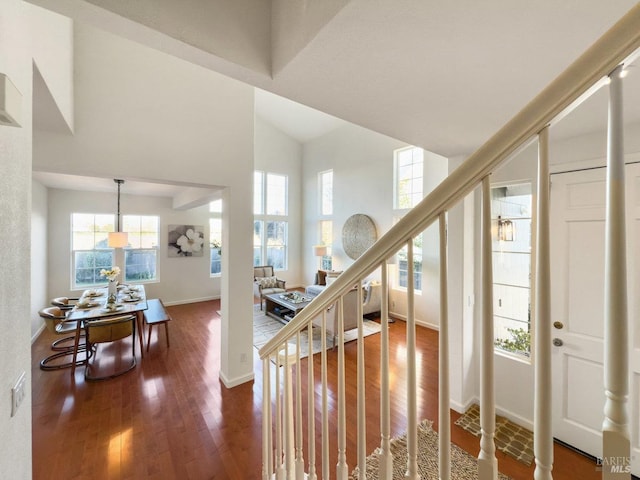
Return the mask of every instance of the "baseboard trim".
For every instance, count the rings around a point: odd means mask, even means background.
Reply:
[[[415,318],[415,323],[420,326],[434,330],[439,331],[439,325],[435,324],[419,319]],[[407,321],[407,317],[405,315],[390,311],[389,316],[406,322]]]
[[[531,431],[533,431],[534,426],[533,421],[512,412],[497,405],[496,404],[495,410],[496,414],[506,418],[516,424]],[[464,413],[471,405],[475,403],[480,405],[479,398],[474,396],[473,398],[469,400],[466,406],[463,411],[460,411],[455,408],[454,409],[460,413]]]
[[[220,299],[221,298],[218,294],[218,296],[202,297],[200,298],[190,299],[171,301],[164,301],[163,299],[163,304],[166,306],[179,305],[186,304],[195,303]]]
[[[219,374],[219,379],[221,380],[225,387],[229,389],[237,386],[254,380],[254,373],[252,372],[244,376],[233,378],[235,379],[228,379],[225,374],[221,371]]]

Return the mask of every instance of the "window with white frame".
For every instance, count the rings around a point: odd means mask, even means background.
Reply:
[[[412,146],[396,150],[394,154],[394,212],[396,217],[400,218],[419,203],[423,197],[424,157],[423,149]],[[414,291],[422,291],[423,236],[420,234],[414,238],[413,245]],[[408,250],[406,246],[397,253],[397,281],[396,285],[402,288],[406,288],[408,284],[408,269],[409,265]]]
[[[424,154],[423,149],[416,147],[408,147],[394,151],[394,174],[395,186],[394,190],[395,198],[394,206],[396,210],[405,210],[415,207],[423,197],[423,163]]]
[[[159,223],[159,216],[123,215],[123,231],[128,233],[128,245],[124,250],[124,282],[141,282],[158,280]]]
[[[221,272],[222,237],[222,200],[217,200],[210,203],[210,211],[211,213],[210,224],[210,276],[219,276]]]
[[[114,257],[114,250],[107,246],[108,233],[114,231],[115,223],[113,214],[101,214],[73,213],[71,221],[72,239],[71,243],[72,247],[72,288],[84,288],[104,283],[105,279],[100,276],[100,270],[110,268],[115,264]]]
[[[319,211],[321,218],[319,222],[319,236],[320,244],[327,246],[327,254],[322,256],[320,260],[321,268],[325,270],[332,270],[332,262],[331,251],[333,239],[333,222],[332,218],[333,212],[333,169],[318,173],[319,191]]]
[[[531,348],[531,285],[532,189],[530,183],[495,186],[491,190],[491,206],[493,229],[492,234],[494,339],[495,349],[512,354],[529,357]]]
[[[324,172],[319,173],[320,195],[320,211],[321,215],[326,216],[333,215],[333,170],[329,170]]]
[[[254,265],[272,265],[275,270],[283,270],[287,269],[288,225],[288,177],[285,175],[255,171],[254,176],[254,234],[253,238],[254,260]]]

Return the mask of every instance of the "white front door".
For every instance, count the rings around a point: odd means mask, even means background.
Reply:
[[[553,175],[551,193],[551,229],[552,315],[554,344],[552,357],[553,365],[553,393],[554,437],[596,457],[602,457],[602,437],[601,432],[605,399],[603,360],[604,311],[605,183],[605,168]],[[640,474],[640,449],[638,443],[638,413],[640,394],[640,342],[638,336],[639,328],[633,328],[640,316],[636,309],[636,298],[640,298],[640,265],[636,265],[636,256],[640,262],[640,168],[636,165],[627,166],[627,209],[629,213],[627,222],[630,332],[633,340],[631,344],[631,375],[629,407],[632,442],[632,470],[635,475]]]

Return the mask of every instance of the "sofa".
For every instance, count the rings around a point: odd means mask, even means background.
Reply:
[[[363,283],[363,305],[362,312],[363,316],[381,311],[381,284],[374,281]],[[343,330],[348,331],[358,327],[357,310],[357,304],[358,292],[355,286],[344,296],[343,303]],[[337,304],[333,304],[327,309],[326,316],[326,326],[327,332],[332,338],[332,344],[335,348],[338,335],[338,327]],[[314,284],[306,287],[305,292],[309,295],[319,295],[327,286]],[[319,316],[313,320],[314,326],[321,327],[323,317]]]

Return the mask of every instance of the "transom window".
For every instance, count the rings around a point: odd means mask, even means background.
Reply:
[[[410,209],[417,205],[423,197],[423,160],[424,156],[423,149],[416,147],[409,147],[394,151],[395,157],[394,165],[395,167],[395,209]]]
[[[396,217],[400,218],[423,199],[424,151],[420,148],[411,146],[394,151],[394,209]],[[420,292],[422,288],[423,235],[421,234],[414,238],[413,247],[414,285],[414,291]],[[397,285],[402,288],[406,288],[408,284],[408,270],[409,264],[407,248],[403,247],[397,255]]]

